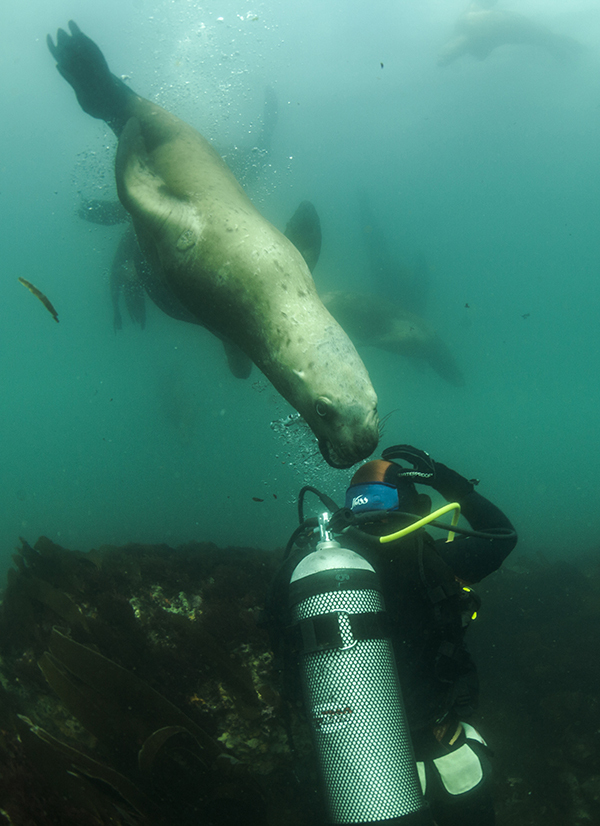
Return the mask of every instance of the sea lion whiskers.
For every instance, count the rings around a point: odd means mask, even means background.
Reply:
[[[389,420],[394,413],[398,412],[399,408],[395,408],[388,413],[383,416],[379,418],[379,423],[378,427],[379,429],[379,433],[380,441],[385,431],[385,428]]]

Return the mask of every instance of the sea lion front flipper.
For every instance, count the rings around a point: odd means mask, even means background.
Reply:
[[[74,90],[78,101],[83,110],[92,116],[104,120],[118,135],[128,117],[127,107],[134,93],[119,78],[112,74],[102,52],[95,42],[82,33],[75,21],[69,21],[70,35],[62,29],[58,29],[55,46],[50,35],[47,36],[47,45],[57,63],[57,69]]]
[[[227,359],[229,368],[234,377],[241,379],[247,379],[250,375],[252,368],[252,360],[235,344],[224,337],[222,341]]]
[[[322,239],[320,220],[317,211],[312,203],[306,200],[301,202],[293,215],[287,223],[284,234],[302,255],[311,273],[314,271],[320,255]]]

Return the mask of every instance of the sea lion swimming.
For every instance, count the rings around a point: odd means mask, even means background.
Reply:
[[[356,344],[369,346],[425,362],[441,377],[455,386],[464,386],[465,380],[462,372],[449,348],[430,324],[418,315],[408,312],[394,302],[373,294],[343,291],[331,291],[321,295],[321,299],[327,308],[348,333]]]
[[[201,325],[201,322],[176,301],[168,290],[161,289],[156,283],[139,246],[130,216],[119,202],[91,200],[82,202],[78,210],[78,216],[92,223],[105,225],[128,224],[120,239],[112,261],[109,280],[111,299],[113,310],[113,327],[116,332],[122,329],[121,298],[124,298],[130,318],[144,329],[146,318],[145,295],[146,291],[153,298],[154,302],[161,310],[175,319]],[[240,348],[229,339],[221,338],[230,371],[236,378],[247,379],[251,372],[252,362]]]
[[[410,312],[406,306],[388,295],[384,299],[380,294],[346,291],[332,291],[321,294],[321,299],[327,308],[356,344],[369,346],[426,362],[445,380],[457,386],[463,386],[465,382],[464,376],[449,348],[433,328],[420,315]],[[318,261],[321,248],[321,224],[316,210],[310,202],[303,201],[286,226],[285,234],[302,253],[312,273]],[[383,263],[386,273],[393,269],[382,239],[379,245],[380,253],[376,255],[374,250],[369,250],[369,258],[376,256],[370,265]]]
[[[497,0],[479,0],[471,3],[467,9],[459,18],[455,26],[455,34],[441,49],[438,58],[438,65],[444,66],[466,54],[470,54],[482,61],[495,49],[504,45],[531,45],[543,48],[559,60],[569,58],[581,51],[581,45],[572,38],[553,31],[539,23],[515,12],[493,9]]]
[[[317,438],[322,455],[334,467],[348,467],[373,453],[378,441],[377,398],[365,368],[352,343],[320,301],[306,263],[295,247],[256,210],[220,156],[196,130],[160,107],[138,96],[110,71],[101,50],[70,21],[71,36],[59,28],[55,45],[49,36],[48,45],[62,76],[70,83],[83,110],[105,121],[117,135],[116,176],[119,199],[132,218],[136,235],[148,267],[151,298],[157,295],[242,350],[265,374],[285,399],[303,416]]]
[[[415,252],[411,266],[399,261],[390,248],[389,237],[376,213],[371,207],[368,195],[364,189],[359,189],[358,194],[358,207],[361,235],[368,266],[366,283],[370,284],[367,290],[387,297],[405,310],[422,316],[426,312],[429,290],[429,268],[422,251]]]

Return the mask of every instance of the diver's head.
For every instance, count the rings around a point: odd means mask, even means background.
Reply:
[[[382,460],[373,460],[362,465],[354,475],[346,494],[345,507],[351,509],[354,514],[385,510],[390,511],[390,518],[395,522],[408,521],[399,515],[395,517],[394,512],[408,513],[423,517],[431,511],[431,498],[424,494],[419,494],[410,478],[402,475],[409,468],[404,468],[394,462]]]

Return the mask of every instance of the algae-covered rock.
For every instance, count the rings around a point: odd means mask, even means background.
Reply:
[[[213,545],[193,543],[177,549],[161,546],[104,547],[86,554],[67,550],[42,537],[33,548],[22,540],[0,610],[0,690],[3,694],[0,749],[0,806],[12,823],[113,824],[299,824],[314,822],[314,812],[301,795],[292,773],[298,758],[292,754],[287,729],[303,729],[295,711],[289,708],[283,720],[268,636],[259,623],[276,556],[249,549],[220,549]],[[296,737],[304,751],[308,749],[306,735]]]

